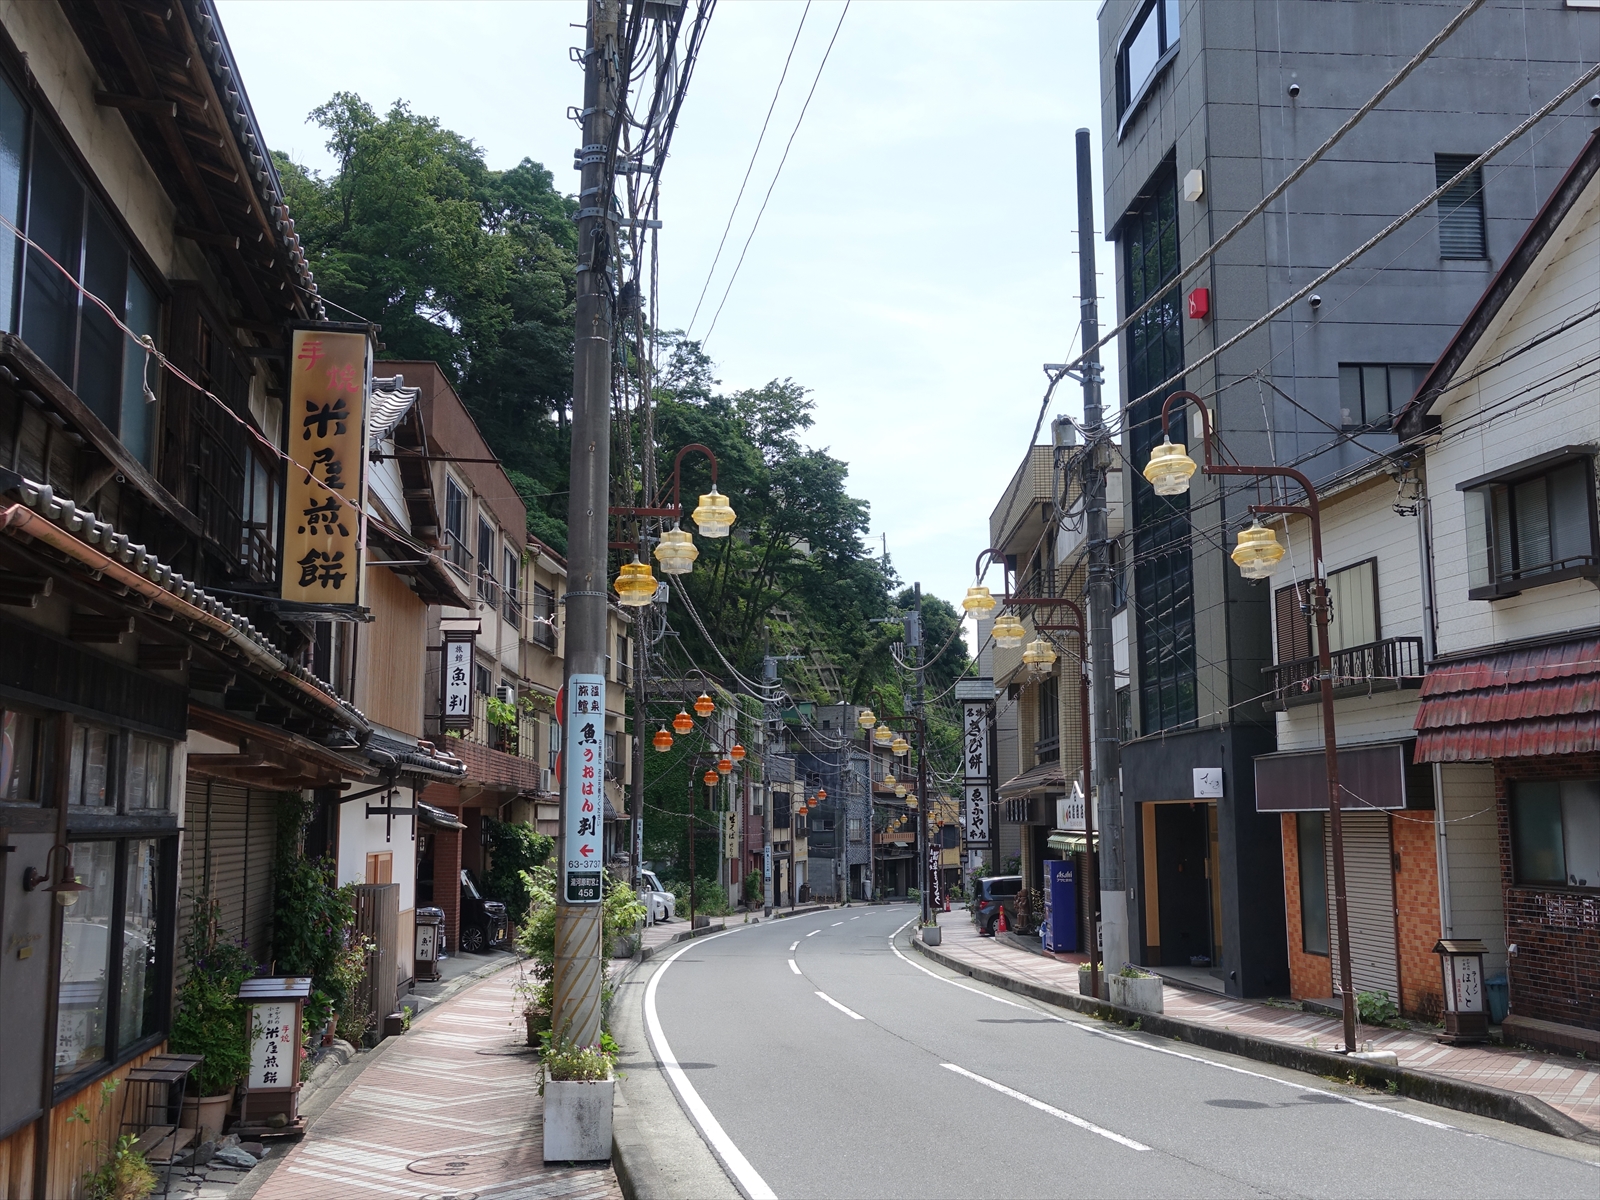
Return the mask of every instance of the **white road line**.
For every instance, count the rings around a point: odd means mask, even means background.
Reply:
[[[842,922],[838,922],[832,923],[832,927],[837,927],[843,924],[845,922],[841,921]]]
[[[943,1067],[993,1090],[1011,1097],[1087,1131],[1103,1137],[1136,1151],[1148,1151],[1151,1147],[1106,1129],[1075,1115],[951,1063],[942,1063]]]
[[[805,935],[807,937],[814,936],[822,931],[820,929],[816,929],[811,931]]]
[[[788,965],[794,974],[798,975],[803,974],[794,959],[790,958],[788,961]]]
[[[794,953],[799,944],[798,940],[791,944],[789,949],[790,953]]]
[[[849,919],[851,920],[857,920],[862,918],[858,915],[859,916],[854,916]]]
[[[908,921],[890,934],[889,945],[894,954],[908,965],[939,981],[1010,1007],[1026,1009],[1047,1020],[1063,1024],[1088,1034],[1122,1042],[1133,1047],[1170,1056],[1295,1089],[1301,1092],[1331,1097],[1339,1101],[1435,1128],[1460,1132],[1470,1137],[1477,1136],[1445,1123],[1304,1084],[1297,1081],[1284,1079],[1195,1055],[1188,1054],[1077,1023],[958,982],[913,962],[894,945],[894,938],[912,922]]]
[[[697,1092],[676,1059],[663,1031],[657,1012],[656,997],[659,984],[665,973],[682,954],[707,942],[737,931],[732,930],[687,944],[665,960],[649,981],[645,992],[644,1009],[647,1031],[656,1057],[660,1062],[680,1100],[704,1138],[750,1200],[776,1200],[776,1194],[732,1141]]]
[[[865,1019],[859,1014],[848,1008],[821,991],[816,991],[815,994],[827,1003],[851,1018],[857,1020]]]

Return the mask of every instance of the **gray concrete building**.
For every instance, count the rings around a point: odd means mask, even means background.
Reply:
[[[1274,716],[1262,704],[1274,660],[1272,598],[1283,582],[1245,582],[1226,556],[1258,490],[1196,478],[1189,497],[1158,499],[1138,475],[1161,436],[1161,398],[1179,386],[1204,395],[1221,442],[1238,463],[1296,465],[1326,479],[1398,444],[1389,424],[1507,256],[1600,117],[1589,86],[1445,198],[1273,322],[1163,391],[1163,383],[1237,333],[1434,189],[1600,59],[1600,10],[1579,0],[1491,0],[1277,203],[1121,338],[1122,445],[1134,468],[1126,505],[1132,737],[1122,755],[1130,958],[1195,973],[1235,996],[1287,992],[1288,972],[1278,817],[1255,811],[1253,758],[1274,749]],[[1105,202],[1120,319],[1178,273],[1311,152],[1460,10],[1460,3],[1331,0],[1106,0],[1099,11]],[[1175,419],[1171,435],[1200,459],[1193,413]],[[1221,795],[1198,783],[1196,770],[1221,768]]]

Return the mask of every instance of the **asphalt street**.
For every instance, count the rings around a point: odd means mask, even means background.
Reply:
[[[937,968],[911,949],[908,905],[842,909],[745,927],[693,941],[655,967],[644,990],[644,1018],[655,1051],[689,1116],[747,1195],[792,1197],[1173,1196],[1573,1196],[1591,1200],[1600,1193],[1600,1149],[1120,1029],[987,988]]]

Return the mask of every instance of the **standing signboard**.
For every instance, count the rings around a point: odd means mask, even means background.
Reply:
[[[969,847],[984,847],[990,844],[990,793],[992,700],[963,700],[963,756],[964,794],[966,814],[966,842]]]
[[[603,822],[605,679],[601,674],[572,674],[566,685],[565,742],[563,765],[564,844],[562,848],[566,904],[600,903],[603,866]]]
[[[361,605],[365,543],[367,401],[371,385],[371,340],[367,332],[341,332],[317,327],[293,330],[289,375],[287,473],[280,571],[280,598],[325,609]]]
[[[250,1068],[239,1102],[240,1115],[239,1128],[247,1133],[278,1132],[300,1128],[303,1124],[297,1110],[303,1008],[313,983],[310,977],[264,977],[245,980],[237,996],[249,1012]]]
[[[472,723],[472,679],[475,649],[475,634],[470,631],[448,630],[443,633],[443,654],[441,711],[445,729],[468,728]]]

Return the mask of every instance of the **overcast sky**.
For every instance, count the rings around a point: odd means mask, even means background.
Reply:
[[[873,548],[886,544],[901,578],[958,603],[1000,492],[1022,459],[1044,389],[1041,363],[1065,360],[1078,318],[1073,132],[1082,125],[1095,130],[1096,205],[1100,200],[1099,95],[1094,2],[927,4],[856,1],[850,8],[773,195],[707,348],[729,389],[789,376],[813,390],[817,420],[808,440],[850,464],[849,491],[871,502]],[[302,163],[326,171],[332,163],[307,113],[337,90],[355,91],[381,110],[398,98],[482,146],[490,167],[506,168],[528,156],[551,168],[562,191],[577,190],[571,155],[580,137],[565,111],[581,101],[581,75],[568,50],[583,41],[581,0],[534,3],[323,3],[297,11],[274,0],[220,0],[222,19],[268,142]],[[722,0],[710,26],[662,180],[660,310],[665,328],[688,326],[804,7],[800,0]],[[814,0],[734,228],[692,335],[703,337],[843,9],[842,0]],[[1110,246],[1098,243],[1103,323],[1111,316]],[[1058,388],[1056,412],[1082,413],[1077,385]]]

